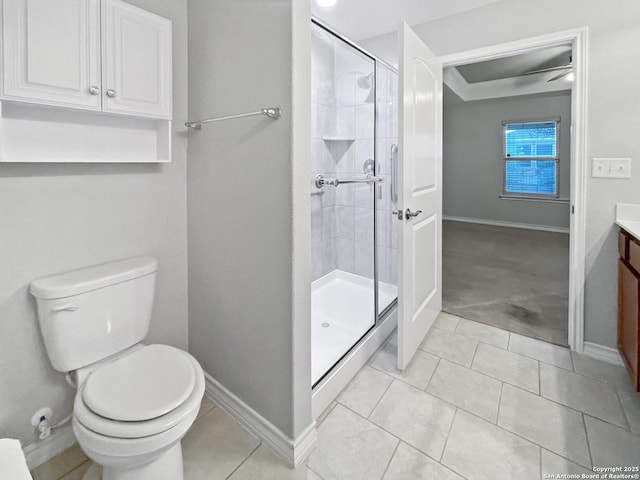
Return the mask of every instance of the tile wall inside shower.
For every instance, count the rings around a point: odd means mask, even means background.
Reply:
[[[312,179],[311,215],[312,237],[312,281],[317,279],[336,269],[370,278],[374,275],[374,208],[373,197],[378,195],[378,241],[379,280],[395,285],[397,250],[391,218],[390,179],[390,167],[389,158],[391,145],[397,142],[397,93],[397,75],[379,65],[376,83],[377,99],[373,97],[373,88],[363,88],[357,81],[374,72],[374,63],[370,58],[355,52],[350,46],[337,44],[334,38],[324,31],[314,31],[312,46]],[[317,174],[341,179],[364,178],[363,162],[374,158],[375,122],[374,99],[378,102],[377,148],[375,152],[378,175],[385,175],[383,184],[344,184],[337,187],[325,186],[322,194],[312,183]]]

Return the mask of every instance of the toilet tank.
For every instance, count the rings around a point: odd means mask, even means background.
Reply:
[[[157,263],[156,258],[143,256],[107,263],[36,280],[31,283],[30,290],[36,299],[40,326],[47,352],[53,367],[58,371],[67,372],[89,365],[121,351],[141,341],[148,332],[153,304]]]

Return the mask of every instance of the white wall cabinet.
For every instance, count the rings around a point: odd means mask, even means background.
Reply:
[[[171,119],[171,21],[118,0],[3,0],[3,82],[2,99],[55,105],[154,118]]]
[[[172,102],[172,25],[170,20],[119,0],[0,0],[2,15],[0,93],[0,161],[12,162],[170,162]]]
[[[103,85],[105,89],[102,108],[106,112],[166,118],[171,118],[171,21],[149,13],[119,0],[102,0],[102,25]]]
[[[4,99],[65,106],[99,111],[101,107],[100,88],[101,84],[100,37],[100,0],[3,0],[2,33],[3,72],[2,76],[3,84],[2,95]]]

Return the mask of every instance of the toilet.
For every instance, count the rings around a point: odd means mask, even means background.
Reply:
[[[102,467],[101,477],[98,468],[91,468],[84,478],[108,480],[180,480],[184,479],[181,440],[196,418],[204,392],[204,374],[198,362],[187,352],[167,345],[141,343],[148,332],[153,304],[157,263],[156,258],[144,256],[126,259],[35,280],[29,289],[36,299],[39,321],[48,356],[54,369],[67,374],[67,379],[78,389],[74,401],[72,424],[77,441],[87,456]]]

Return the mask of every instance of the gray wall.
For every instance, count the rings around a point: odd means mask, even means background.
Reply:
[[[310,33],[308,1],[256,2],[252,0],[189,0],[189,117],[197,118],[251,111],[267,106],[281,106],[284,115],[278,120],[255,117],[216,123],[190,133],[188,183],[190,349],[207,372],[289,437],[295,437],[311,423],[310,344],[310,225],[309,221],[310,131]]]
[[[566,93],[533,95],[467,102],[450,105],[445,104],[443,119],[444,136],[443,149],[444,174],[443,179],[443,215],[569,229],[569,203],[564,204],[527,200],[501,199],[503,170],[503,134],[502,121],[517,120],[535,120],[560,117],[560,160],[559,191],[561,199],[570,199],[570,146],[571,98],[568,90]]]
[[[418,33],[436,54],[444,55],[572,28],[588,26],[588,120],[588,171],[592,157],[631,157],[636,164],[640,156],[640,84],[637,80],[640,76],[640,63],[628,61],[637,57],[637,47],[640,43],[640,3],[635,0],[615,0],[607,3],[597,0],[540,0],[534,3],[527,0],[502,1],[415,27]],[[617,295],[615,203],[640,203],[640,175],[636,167],[631,180],[588,179],[587,186],[586,278],[585,291],[585,340],[614,348],[616,344]],[[397,47],[395,35],[386,35],[362,43],[364,47],[394,63]]]
[[[37,409],[48,405],[54,409],[54,422],[71,413],[74,391],[66,383],[63,376],[50,367],[39,329],[34,300],[28,292],[28,285],[35,278],[134,255],[149,254],[158,257],[159,268],[153,317],[148,341],[171,344],[181,348],[187,348],[186,165],[187,141],[182,132],[187,110],[187,0],[131,0],[131,3],[173,20],[173,162],[165,165],[119,164],[0,164],[0,437],[20,438],[24,447],[37,439],[29,420]]]

